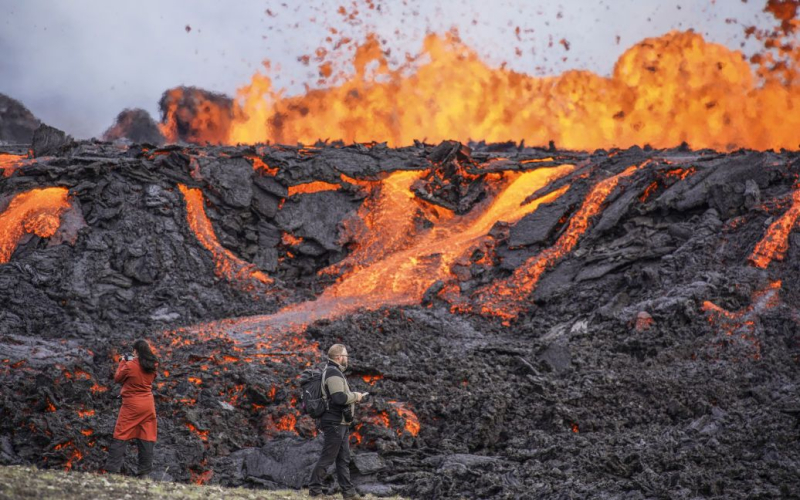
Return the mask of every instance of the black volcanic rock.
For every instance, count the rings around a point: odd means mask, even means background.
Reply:
[[[145,143],[155,145],[159,145],[164,144],[165,140],[156,123],[147,111],[139,108],[134,109],[125,109],[118,115],[113,125],[105,131],[102,137],[104,141],[112,141],[126,139],[135,143]]]
[[[32,149],[34,157],[46,156],[55,154],[60,151],[62,147],[72,143],[72,137],[67,135],[66,133],[56,128],[43,124],[41,124],[33,133],[31,150]]]
[[[32,140],[34,131],[40,125],[40,121],[22,104],[18,101],[0,93],[0,142],[29,144]]]

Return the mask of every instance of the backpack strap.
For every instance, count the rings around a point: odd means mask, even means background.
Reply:
[[[326,394],[328,390],[326,384],[326,378],[328,367],[327,363],[322,372],[322,378],[321,382],[322,386],[322,396],[325,402],[325,407],[327,411],[329,409],[329,405],[328,398]]]

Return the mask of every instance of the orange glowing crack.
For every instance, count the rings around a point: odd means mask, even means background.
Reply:
[[[784,214],[770,225],[766,232],[765,236],[758,242],[749,258],[752,265],[759,268],[763,269],[767,268],[771,261],[775,260],[782,261],[788,248],[789,234],[793,229],[800,214],[800,186],[792,193],[792,205]]]
[[[59,228],[61,216],[70,206],[67,189],[60,187],[35,189],[16,195],[7,208],[0,216],[0,264],[8,262],[22,236],[27,233],[33,233],[42,238],[48,238],[53,236]]]
[[[209,430],[201,430],[199,429],[191,423],[185,421],[185,426],[193,433],[199,437],[203,442],[207,442],[208,438]]]
[[[90,417],[95,415],[95,410],[91,409],[90,410],[82,409],[77,411],[79,417],[81,418],[85,418]]]
[[[288,196],[290,197],[299,194],[308,194],[326,191],[338,191],[342,186],[338,184],[334,184],[322,181],[314,181],[310,182],[288,187]]]
[[[639,201],[643,203],[647,200],[658,187],[658,181],[654,181],[650,184],[649,184],[645,190],[639,198]]]
[[[271,284],[272,280],[253,265],[240,259],[220,244],[214,232],[212,225],[205,212],[202,190],[194,188],[189,188],[179,183],[179,188],[186,200],[187,222],[201,245],[211,252],[214,261],[216,276],[224,278],[231,282],[244,284],[244,290],[253,290],[253,280],[265,284]]]
[[[762,312],[777,307],[781,304],[780,293],[782,282],[778,280],[769,283],[765,288],[755,291],[752,295],[750,305],[738,311],[731,312],[709,301],[705,301],[702,306],[702,310],[706,313],[710,324],[726,335],[731,337],[738,333],[740,338],[751,343],[755,350],[754,359],[760,359],[760,342],[756,335],[756,320]]]
[[[529,159],[521,161],[519,162],[522,164],[536,163],[543,162],[550,162],[555,160],[551,157],[547,157],[545,158]]]
[[[260,171],[269,175],[274,176],[278,174],[278,168],[269,167],[263,160],[263,159],[257,156],[244,156],[251,160],[253,164],[254,170]]]
[[[649,162],[649,160],[640,165],[630,166],[622,172],[597,183],[591,190],[578,211],[570,220],[567,228],[552,247],[546,249],[529,259],[508,278],[494,283],[479,293],[478,300],[482,305],[480,310],[485,314],[493,315],[507,320],[516,317],[526,305],[526,299],[534,290],[542,274],[570,252],[577,244],[580,238],[589,227],[590,219],[599,213],[603,204],[620,180],[631,175]]]
[[[300,245],[304,241],[302,237],[296,237],[290,233],[284,232],[281,239],[282,244],[289,246],[295,246]]]
[[[207,483],[211,479],[213,475],[213,470],[209,470],[202,472],[197,472],[193,470],[190,470],[191,482],[198,485],[202,485]]]
[[[95,383],[90,389],[93,394],[97,394],[102,393],[108,391],[108,387]]]

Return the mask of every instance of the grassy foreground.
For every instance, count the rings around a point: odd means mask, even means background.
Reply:
[[[0,466],[0,499],[56,499],[73,500],[82,499],[114,500],[123,498],[140,499],[201,499],[205,500],[218,499],[247,500],[299,500],[309,498],[305,491],[283,490],[278,491],[256,490],[215,486],[201,486],[169,482],[161,482],[116,475],[102,475],[78,472],[65,472],[58,470],[41,470],[34,467],[22,466]],[[326,498],[341,498],[341,495],[335,495]],[[363,498],[377,498],[370,495]],[[400,497],[391,497],[396,500]]]

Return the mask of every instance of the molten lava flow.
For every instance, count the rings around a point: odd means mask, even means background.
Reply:
[[[572,166],[564,165],[556,168],[546,168],[519,174],[510,174],[511,180],[482,211],[477,208],[463,216],[456,216],[438,207],[441,222],[424,232],[414,229],[413,215],[426,203],[415,198],[409,187],[420,174],[401,172],[394,174],[385,181],[378,199],[372,206],[379,208],[374,218],[363,221],[368,228],[379,222],[380,231],[375,231],[341,264],[348,271],[315,301],[286,308],[278,315],[291,313],[306,318],[303,323],[324,317],[334,317],[361,308],[377,308],[387,304],[398,305],[419,303],[427,289],[437,281],[451,279],[451,266],[484,239],[498,220],[513,224],[543,203],[551,202],[567,190],[568,186],[528,203],[523,203],[528,196],[573,170]],[[391,224],[392,220],[398,220],[398,227]]]
[[[763,238],[758,243],[755,247],[749,259],[753,265],[762,269],[766,268],[772,260],[782,260],[786,251],[788,250],[788,241],[789,235],[800,215],[800,186],[798,186],[792,194],[792,205],[783,215],[771,224]]]
[[[224,320],[193,327],[195,335],[226,335],[236,340],[255,335],[260,339],[270,338],[283,343],[294,342],[291,351],[312,353],[315,346],[303,341],[298,335],[289,335],[320,319],[338,317],[361,308],[376,309],[385,305],[419,304],[426,290],[438,280],[452,281],[451,266],[487,239],[490,229],[499,221],[514,223],[543,203],[552,202],[568,189],[568,185],[532,201],[526,202],[529,196],[574,170],[572,164],[521,173],[511,172],[504,183],[497,183],[495,196],[461,217],[418,199],[411,190],[411,185],[425,173],[401,171],[388,176],[364,203],[359,213],[364,218],[354,222],[349,229],[356,241],[356,249],[342,262],[323,272],[336,273],[343,271],[339,279],[314,301],[291,305],[272,315]],[[417,223],[416,218],[424,214],[436,222],[428,230]],[[281,330],[287,335],[277,335]]]
[[[246,290],[253,290],[253,280],[264,284],[271,284],[272,280],[253,265],[241,260],[219,243],[214,232],[212,225],[205,212],[203,197],[201,190],[178,185],[186,200],[187,222],[200,243],[212,253],[217,276],[222,277],[232,282],[238,282],[243,284]]]
[[[551,140],[564,148],[586,150],[648,144],[659,148],[674,147],[685,141],[695,148],[726,150],[741,147],[756,149],[796,149],[800,141],[800,115],[784,111],[800,107],[800,88],[797,84],[797,50],[790,49],[781,67],[765,57],[755,62],[770,70],[754,71],[740,52],[706,41],[695,32],[671,32],[656,38],[644,39],[621,55],[610,78],[577,69],[554,77],[537,77],[487,65],[454,34],[427,36],[419,57],[393,69],[374,35],[355,51],[353,77],[338,86],[307,91],[304,95],[286,97],[273,87],[269,77],[258,73],[239,91],[233,113],[228,102],[191,101],[181,108],[186,96],[173,95],[165,112],[164,134],[173,141],[186,129],[182,139],[216,143],[312,143],[319,138],[341,139],[347,143],[363,141],[386,141],[391,146],[411,145],[416,138],[430,141],[482,139],[491,142],[524,139],[527,144],[546,144]],[[773,77],[779,70],[783,78]]]
[[[307,194],[325,191],[336,191],[342,187],[338,184],[334,184],[322,181],[314,181],[308,183],[300,184],[288,187],[288,196],[293,196],[297,194]]]
[[[567,228],[552,247],[546,249],[529,259],[508,278],[494,283],[480,293],[478,299],[482,306],[482,313],[498,316],[507,320],[516,317],[526,305],[526,299],[533,291],[543,273],[571,251],[588,228],[590,219],[600,212],[601,207],[621,179],[630,176],[648,161],[641,165],[629,167],[622,172],[597,183],[591,190],[578,211],[570,220]]]
[[[7,208],[0,216],[0,264],[8,262],[22,236],[27,233],[33,233],[42,238],[48,238],[54,235],[59,228],[61,215],[71,206],[68,200],[68,192],[66,188],[55,187],[53,188],[36,189],[16,195]]]
[[[14,171],[22,166],[26,163],[27,155],[22,155],[6,154],[0,153],[0,170],[4,177],[10,177]]]

